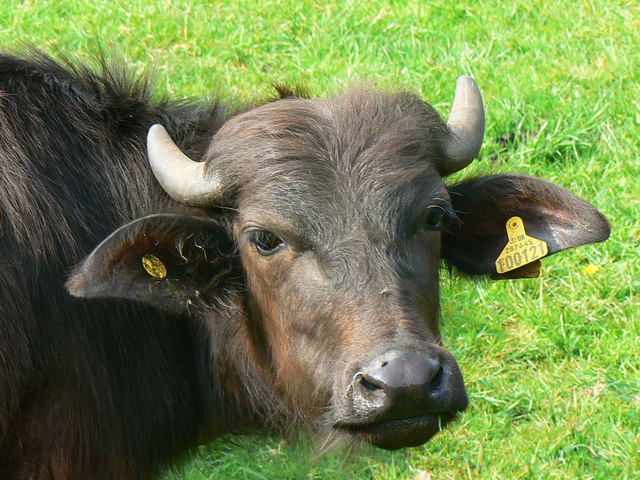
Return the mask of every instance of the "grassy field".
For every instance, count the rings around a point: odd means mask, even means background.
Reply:
[[[99,0],[3,0],[0,4],[0,45],[10,47],[23,42],[88,58],[100,43],[122,54],[137,69],[155,68],[159,91],[178,97],[218,94],[244,100],[266,95],[274,82],[306,85],[313,94],[325,95],[362,80],[417,92],[446,115],[457,75],[473,73],[483,91],[488,116],[484,149],[471,171],[513,171],[541,176],[572,190],[598,207],[612,221],[612,238],[604,244],[584,247],[545,259],[542,278],[509,282],[473,282],[443,278],[443,320],[446,345],[457,358],[467,381],[471,405],[456,425],[423,447],[392,453],[381,451],[338,452],[315,459],[307,447],[261,437],[223,439],[199,450],[183,467],[166,473],[165,479],[463,479],[623,479],[640,478],[640,166],[637,156],[640,134],[640,5],[636,0],[476,1],[465,7],[449,0],[419,1],[345,1],[243,0],[212,3],[183,0],[150,0],[130,2]]]

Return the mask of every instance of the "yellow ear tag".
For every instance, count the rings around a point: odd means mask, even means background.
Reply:
[[[167,275],[167,271],[166,267],[162,261],[154,255],[150,254],[145,254],[142,258],[142,263],[143,267],[148,274],[153,277],[159,279],[165,278]]]
[[[542,240],[528,236],[525,231],[523,222],[520,217],[514,216],[509,219],[506,224],[506,228],[508,237],[508,242],[495,262],[497,272],[501,274],[518,268],[533,262],[547,255],[548,251],[547,243]]]

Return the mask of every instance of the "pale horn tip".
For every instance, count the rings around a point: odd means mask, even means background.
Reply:
[[[219,192],[219,183],[215,175],[207,176],[205,162],[196,162],[187,157],[174,142],[169,134],[161,124],[154,124],[149,129],[147,135],[147,148],[149,161],[154,175],[166,193],[179,202],[193,206],[206,206],[215,200]]]
[[[453,135],[445,150],[446,159],[443,165],[444,174],[452,173],[465,167],[473,160],[480,150],[484,136],[485,122],[485,112],[481,93],[474,79],[469,75],[462,75],[457,79],[455,95],[451,112],[447,124]]]

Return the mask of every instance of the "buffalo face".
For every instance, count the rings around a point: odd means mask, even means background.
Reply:
[[[260,327],[254,347],[271,368],[272,384],[298,410],[322,420],[335,433],[347,433],[389,449],[423,443],[468,404],[461,373],[453,357],[441,347],[438,325],[438,279],[440,236],[444,215],[451,209],[444,186],[438,176],[427,168],[411,180],[427,189],[415,188],[416,196],[405,209],[407,184],[391,185],[381,199],[355,195],[343,186],[358,181],[366,184],[370,177],[334,182],[338,172],[316,166],[315,179],[303,169],[294,174],[284,165],[289,177],[286,183],[261,187],[257,185],[241,194],[234,231],[245,273],[248,296],[248,315]],[[296,192],[290,192],[291,185],[298,185]],[[304,210],[297,199],[304,198]],[[362,185],[363,192],[373,186]]]
[[[332,438],[357,438],[386,449],[418,445],[428,440],[468,405],[461,372],[454,358],[440,345],[438,274],[441,256],[470,274],[495,273],[490,264],[507,240],[503,225],[510,216],[521,215],[527,227],[550,245],[549,253],[607,237],[607,223],[595,209],[563,189],[534,178],[514,175],[486,177],[480,189],[476,180],[446,187],[442,177],[469,164],[481,145],[484,119],[481,99],[474,82],[465,76],[460,82],[449,123],[444,123],[433,109],[412,95],[357,90],[327,100],[283,99],[231,118],[213,137],[203,162],[192,162],[181,153],[161,127],[153,127],[148,141],[153,171],[167,192],[178,201],[198,208],[193,216],[163,214],[139,219],[115,232],[84,261],[69,281],[70,292],[83,297],[121,296],[184,311],[208,322],[213,352],[212,380],[233,411],[246,411],[251,424],[280,428],[293,419]],[[160,278],[148,274],[140,260],[149,253],[166,265],[167,275]],[[260,409],[265,403],[276,405],[268,415]]]
[[[270,367],[271,382],[295,409],[328,425],[332,433],[355,435],[382,447],[395,448],[423,443],[468,404],[461,373],[453,357],[440,346],[438,279],[441,229],[453,212],[449,196],[439,173],[436,154],[446,142],[447,127],[426,104],[409,95],[375,95],[366,91],[357,91],[326,101],[290,99],[265,106],[232,120],[214,138],[206,160],[228,176],[223,182],[235,197],[234,238],[240,249],[248,293],[248,315],[261,327],[254,347]]]

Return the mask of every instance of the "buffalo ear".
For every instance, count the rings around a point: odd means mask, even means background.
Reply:
[[[234,273],[235,246],[227,231],[217,222],[211,219],[169,214],[159,214],[141,218],[124,225],[109,236],[89,254],[71,274],[66,285],[69,292],[76,297],[93,298],[125,298],[137,300],[174,310],[181,310],[191,303],[201,301],[207,304],[213,303],[230,286]]]
[[[524,175],[503,174],[477,178],[448,187],[453,207],[458,218],[447,221],[442,236],[442,257],[462,272],[475,275],[497,274],[495,262],[508,242],[506,227],[507,220],[514,216],[521,217],[527,235],[547,242],[548,255],[576,246],[603,241],[609,237],[610,231],[608,222],[600,212],[588,203],[564,189],[544,180]],[[510,278],[518,277],[518,272],[514,271]]]

